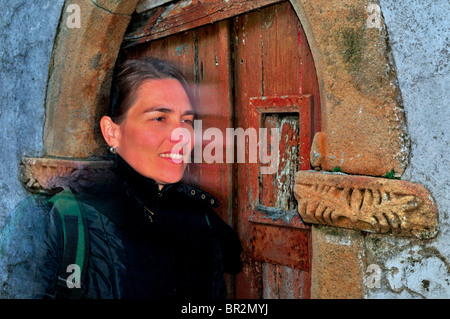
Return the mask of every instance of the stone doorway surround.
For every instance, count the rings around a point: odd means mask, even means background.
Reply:
[[[311,48],[319,81],[321,105],[321,131],[315,135],[310,156],[314,170],[297,172],[294,192],[298,202],[299,212],[304,221],[312,224],[312,298],[365,298],[365,261],[362,240],[364,233],[383,234],[387,236],[405,236],[425,240],[435,237],[438,231],[438,210],[431,194],[423,185],[397,179],[403,174],[409,159],[409,139],[393,61],[391,57],[387,31],[376,0],[342,0],[338,2],[325,0],[290,0],[303,27]],[[107,173],[110,163],[106,158],[106,147],[100,133],[98,123],[106,108],[113,68],[132,14],[136,9],[165,1],[114,0],[70,0],[65,3],[56,36],[49,71],[46,98],[46,119],[44,131],[44,150],[46,155],[42,158],[23,158],[21,165],[21,179],[27,189],[33,192],[53,192],[69,185],[83,187]],[[65,21],[67,6],[74,3],[80,6],[82,27],[78,29],[67,29]]]

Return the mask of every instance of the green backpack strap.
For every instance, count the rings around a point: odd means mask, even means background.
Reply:
[[[81,298],[85,295],[83,286],[86,270],[88,255],[88,231],[85,223],[85,219],[81,211],[80,204],[76,199],[71,190],[65,190],[50,198],[49,200],[61,217],[63,230],[64,244],[64,248],[62,260],[60,264],[56,287],[56,298]],[[70,276],[74,279],[69,281],[73,283],[69,286],[68,280]]]

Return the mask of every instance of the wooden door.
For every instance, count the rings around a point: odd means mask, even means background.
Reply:
[[[310,298],[311,267],[310,232],[308,226],[302,223],[296,210],[297,204],[293,196],[294,176],[295,172],[302,169],[310,169],[309,154],[312,134],[320,129],[320,109],[317,80],[311,53],[300,23],[289,2],[283,2],[247,13],[237,15],[232,11],[227,19],[223,16],[214,23],[179,32],[179,28],[173,28],[177,33],[170,35],[170,28],[164,32],[164,38],[154,37],[145,44],[133,45],[122,50],[121,58],[152,56],[168,59],[181,65],[191,81],[199,101],[199,108],[203,134],[210,128],[218,128],[223,134],[223,160],[219,163],[190,163],[190,177],[203,189],[218,197],[221,205],[217,210],[220,216],[237,230],[243,245],[244,270],[234,278],[227,277],[229,297],[240,298]],[[234,162],[227,163],[226,128],[255,129],[258,134],[260,127],[268,132],[267,146],[277,136],[271,136],[271,128],[278,128],[279,138],[277,164],[270,173],[261,174],[262,168],[268,166],[259,162],[250,163],[251,138],[246,138],[244,163],[237,163],[238,141],[234,139]],[[203,150],[211,151],[212,140],[203,139]],[[257,136],[260,148],[263,136]],[[129,34],[137,34],[137,30],[131,30]],[[272,155],[274,148],[267,155]]]

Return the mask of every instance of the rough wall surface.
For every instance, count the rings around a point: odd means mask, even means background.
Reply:
[[[49,65],[55,34],[60,17],[63,0],[41,0],[37,1],[15,0],[2,0],[2,6],[0,16],[0,118],[1,141],[0,163],[0,225],[2,225],[6,213],[14,208],[17,203],[26,196],[25,192],[18,179],[18,171],[20,160],[24,155],[31,156],[42,156],[43,144],[44,104]]]
[[[297,0],[292,2],[303,26],[310,45],[319,79],[321,110],[321,126],[323,145],[319,153],[320,163],[311,162],[315,167],[319,166],[324,170],[331,171],[338,166],[344,173],[363,175],[382,176],[393,170],[400,177],[408,163],[409,140],[406,134],[405,117],[401,102],[394,69],[389,55],[387,33],[379,14],[375,14],[377,23],[371,24],[373,14],[369,14],[373,0],[342,0],[338,1],[316,0]]]
[[[356,231],[342,228],[319,225],[312,227],[313,257],[311,296],[315,299],[360,299],[364,298],[365,285],[362,279],[366,268],[364,254],[364,238]]]
[[[382,236],[367,236],[366,241],[368,264],[378,264],[381,268],[380,288],[367,289],[366,298],[450,298],[450,231],[449,218],[450,196],[450,161],[448,155],[450,140],[449,132],[450,126],[450,106],[448,100],[448,93],[450,89],[450,23],[448,19],[450,12],[450,3],[445,0],[419,0],[409,1],[381,0],[380,4],[390,37],[390,42],[397,69],[397,73],[407,119],[408,131],[411,141],[411,154],[410,163],[402,178],[420,183],[431,191],[439,209],[439,224],[440,232],[437,238],[428,242],[417,242]]]
[[[85,158],[93,156],[103,156],[107,153],[105,141],[101,136],[99,124],[101,116],[105,113],[109,94],[113,68],[121,45],[124,33],[128,25],[137,0],[119,1],[98,0],[93,2],[88,0],[67,0],[64,10],[70,12],[70,6],[79,6],[79,28],[71,28],[67,23],[71,15],[65,14],[59,28],[58,35],[55,40],[54,53],[51,63],[50,72],[47,90],[45,127],[44,134],[44,149],[47,156]]]

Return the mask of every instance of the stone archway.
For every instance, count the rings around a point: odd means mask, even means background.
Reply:
[[[401,176],[408,163],[409,145],[399,89],[389,50],[388,36],[381,14],[369,0],[343,0],[338,4],[325,0],[291,0],[309,41],[319,79],[321,102],[321,132],[314,137],[310,161],[317,170],[332,171],[338,168],[344,173],[363,176],[354,176],[315,172],[298,172],[295,193],[299,203],[299,212],[305,221],[318,225],[313,227],[313,297],[351,297],[360,298],[364,296],[362,263],[358,256],[361,252],[359,231],[429,238],[437,234],[437,209],[431,195],[423,186],[410,182],[376,178],[391,172],[394,177]],[[44,136],[45,158],[23,158],[21,179],[30,191],[50,191],[66,187],[76,177],[79,183],[87,183],[98,174],[106,174],[110,162],[103,160],[107,150],[98,128],[98,122],[106,107],[113,68],[132,14],[138,5],[138,0],[72,0],[65,3],[54,45],[48,79]],[[70,29],[66,27],[64,15],[69,4],[80,5],[82,29]],[[349,249],[343,248],[336,249],[328,239],[334,236],[350,238]],[[330,251],[334,259],[344,261],[331,267],[321,267],[329,261]],[[343,205],[321,203],[324,194]],[[384,217],[387,211],[396,213],[394,217]],[[348,286],[348,282],[354,283],[346,290],[340,288]],[[344,268],[353,270],[344,275]]]
[[[329,171],[336,167],[347,173],[380,176],[394,170],[397,177],[402,174],[408,162],[408,145],[405,120],[387,43],[387,34],[381,22],[379,28],[367,27],[369,1],[345,0],[338,4],[321,1],[293,0],[292,4],[302,24],[311,47],[319,79],[322,109],[322,133],[316,139],[313,165]],[[104,147],[98,137],[97,122],[98,116],[104,109],[108,97],[109,79],[128,24],[138,1],[111,1],[68,1],[64,10],[71,3],[80,4],[83,26],[79,29],[68,29],[63,18],[56,38],[49,76],[46,105],[45,152],[48,156],[84,158],[104,155]]]

